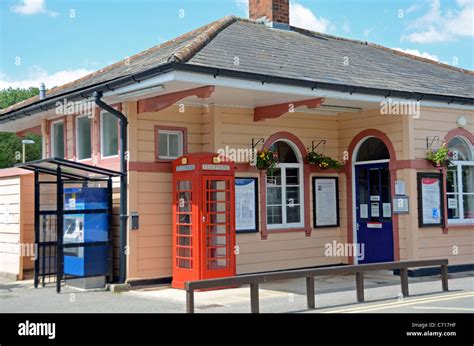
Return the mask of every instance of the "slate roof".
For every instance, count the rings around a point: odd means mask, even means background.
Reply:
[[[439,63],[366,42],[351,40],[313,32],[293,27],[289,30],[274,29],[256,22],[232,16],[228,16],[163,44],[149,49],[68,84],[49,90],[46,100],[53,96],[73,91],[144,71],[170,62],[174,62],[289,78],[317,82],[438,95],[474,98],[474,72]],[[0,114],[6,114],[30,104],[38,103],[38,97],[34,97],[3,110]]]

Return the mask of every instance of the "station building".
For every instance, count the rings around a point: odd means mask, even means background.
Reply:
[[[472,268],[474,257],[474,72],[367,43],[314,32],[290,26],[288,0],[250,0],[250,20],[228,16],[61,87],[3,110],[0,115],[0,131],[16,132],[41,131],[43,138],[43,158],[57,158],[121,172],[120,159],[126,156],[126,219],[123,232],[119,229],[120,179],[114,178],[113,258],[116,276],[121,271],[123,281],[132,282],[172,280],[174,271],[197,268],[199,260],[210,274],[214,269],[228,275],[333,265],[447,257],[452,268]],[[34,241],[33,173],[17,168],[0,170],[0,219],[0,271],[22,278],[23,272],[32,269],[33,261],[8,250],[6,245]],[[96,97],[127,117],[127,152],[121,153],[121,125],[116,116],[93,101]],[[274,155],[279,162],[273,170],[255,166],[255,156],[262,152]],[[437,165],[427,159],[427,151],[435,153],[447,146],[451,163]],[[313,151],[338,161],[342,166],[328,168],[308,160]],[[209,241],[211,232],[219,236]],[[185,172],[190,179],[178,178]]]

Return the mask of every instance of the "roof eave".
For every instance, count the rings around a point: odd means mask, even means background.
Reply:
[[[19,118],[41,112],[51,109],[57,100],[67,97],[71,100],[89,98],[96,91],[106,92],[135,83],[137,83],[167,72],[174,71],[194,72],[211,75],[215,78],[221,76],[262,82],[262,84],[271,83],[311,88],[313,90],[317,89],[321,90],[336,91],[351,94],[362,94],[396,98],[401,98],[419,101],[423,100],[426,101],[445,102],[448,104],[454,104],[474,106],[474,98],[405,91],[349,85],[321,82],[302,79],[282,77],[264,74],[211,67],[186,63],[174,62],[170,62],[139,73],[122,77],[102,83],[76,90],[60,94],[46,99],[40,100],[15,110],[6,113],[0,116],[0,124]]]

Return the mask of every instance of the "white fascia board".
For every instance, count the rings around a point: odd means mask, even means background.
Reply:
[[[138,82],[133,84],[118,88],[112,91],[104,92],[103,95],[104,98],[115,97],[120,94],[121,95],[128,93],[135,92],[135,91],[153,87],[160,85],[163,85],[167,83],[175,80],[175,71],[170,71],[145,80],[138,83]]]
[[[335,91],[325,90],[319,89],[311,90],[311,88],[273,83],[266,83],[262,84],[262,82],[221,76],[214,77],[210,75],[192,72],[176,71],[174,75],[176,81],[194,83],[194,84],[211,85],[256,91],[271,92],[301,96],[305,96],[313,98],[322,97],[352,101],[379,103],[388,99],[382,96],[353,93],[353,94]],[[449,104],[445,102],[426,101],[420,100],[420,106],[424,107],[440,108],[466,110],[474,110],[474,106],[469,105]],[[403,98],[391,98],[392,101],[405,102],[410,100]]]

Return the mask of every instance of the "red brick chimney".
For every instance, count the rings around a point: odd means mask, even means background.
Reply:
[[[266,23],[270,26],[277,28],[289,28],[289,0],[249,0],[249,18],[253,20],[260,20],[264,19]]]

